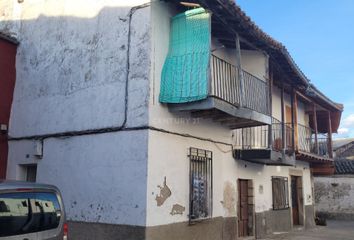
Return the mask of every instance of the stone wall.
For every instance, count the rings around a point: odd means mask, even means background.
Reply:
[[[315,186],[315,191],[316,213],[324,215],[328,218],[335,219],[349,219],[354,220],[354,201],[353,203],[354,195],[354,176],[337,176],[331,177],[316,177],[314,182]]]

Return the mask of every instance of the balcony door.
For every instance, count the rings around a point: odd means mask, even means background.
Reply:
[[[286,149],[292,149],[293,144],[292,143],[292,108],[290,106],[286,106],[286,114],[285,119],[286,127],[285,125],[286,135]]]

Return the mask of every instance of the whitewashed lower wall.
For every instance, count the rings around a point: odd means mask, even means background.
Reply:
[[[144,226],[146,217],[146,187],[147,165],[147,151],[148,131],[133,131],[82,136],[58,139],[48,139],[44,141],[43,159],[38,159],[32,156],[33,141],[10,141],[10,146],[7,177],[11,179],[21,179],[19,164],[38,163],[37,181],[56,185],[61,190],[66,208],[68,220],[115,224],[123,224]]]
[[[271,176],[280,176],[289,177],[289,200],[290,198],[290,180],[289,171],[290,169],[302,172],[303,178],[303,192],[305,205],[312,205],[311,176],[308,163],[297,161],[297,167],[267,166],[233,159],[230,147],[205,141],[152,131],[149,131],[149,152],[148,175],[147,198],[147,226],[153,226],[188,221],[189,205],[189,164],[188,151],[189,147],[194,147],[212,151],[213,153],[213,217],[223,216],[225,217],[236,216],[237,212],[237,179],[249,179],[253,180],[255,201],[255,212],[261,212],[272,209],[272,193]],[[157,206],[156,196],[160,193],[159,185],[162,186],[166,176],[166,183],[172,193],[162,206]],[[182,215],[170,215],[174,203],[186,207]]]

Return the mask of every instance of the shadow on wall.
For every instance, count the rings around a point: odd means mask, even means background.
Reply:
[[[91,18],[82,18],[66,16],[57,16],[53,17],[41,15],[34,19],[18,21],[0,21],[0,32],[8,33],[17,38],[20,43],[17,56],[17,75],[9,134],[13,137],[21,137],[71,131],[80,131],[94,129],[114,127],[125,125],[129,127],[148,125],[148,111],[150,60],[150,7],[143,6],[130,12],[131,7],[104,8],[95,16]],[[128,90],[127,105],[127,120],[124,115],[126,102],[126,85]],[[22,13],[32,12],[30,8]]]

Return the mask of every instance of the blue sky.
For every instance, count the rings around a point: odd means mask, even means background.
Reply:
[[[236,0],[237,3],[255,23],[274,38],[285,45],[295,61],[310,80],[324,93],[334,101],[344,104],[345,108],[342,117],[340,132],[336,137],[354,137],[354,0],[348,0],[333,1],[327,0],[296,0],[298,1],[271,0],[264,1],[258,0]]]

